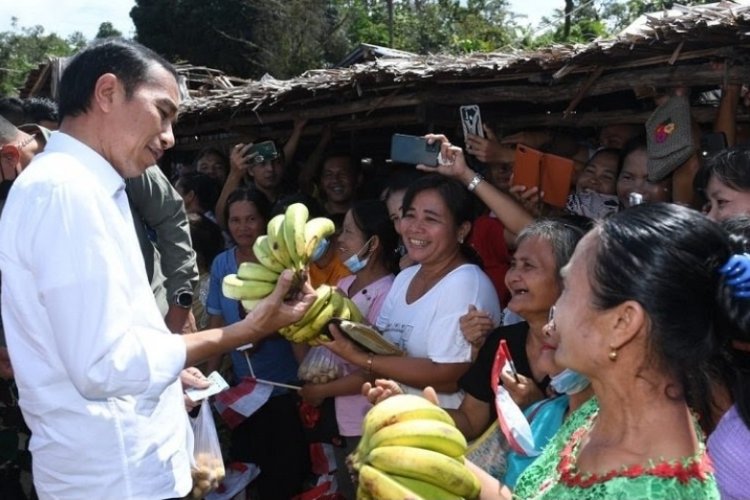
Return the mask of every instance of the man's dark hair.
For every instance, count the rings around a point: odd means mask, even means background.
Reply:
[[[36,124],[42,121],[58,122],[59,115],[57,105],[53,100],[42,97],[30,97],[23,100],[23,105],[26,117],[26,123],[32,123]]]
[[[17,97],[8,96],[0,98],[0,115],[15,126],[19,126],[27,123],[25,115],[23,100]]]
[[[160,65],[177,79],[177,72],[170,63],[150,49],[132,41],[115,38],[108,38],[93,43],[74,56],[65,70],[61,80],[59,94],[59,117],[61,121],[67,116],[78,116],[88,111],[97,80],[103,75],[109,73],[115,74],[123,84],[127,99],[131,97],[138,86],[148,81],[150,77],[150,68],[155,64]]]

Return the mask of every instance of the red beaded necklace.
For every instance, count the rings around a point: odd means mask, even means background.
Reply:
[[[637,464],[602,473],[589,473],[578,471],[576,467],[578,454],[583,437],[590,431],[597,414],[595,413],[589,417],[584,425],[575,431],[562,451],[557,468],[560,477],[559,482],[570,487],[588,488],[596,484],[603,483],[617,477],[633,478],[648,475],[663,478],[675,478],[685,485],[690,479],[706,480],[709,473],[713,472],[710,460],[702,443],[699,450],[695,455],[683,460],[663,461],[653,462],[646,466]]]

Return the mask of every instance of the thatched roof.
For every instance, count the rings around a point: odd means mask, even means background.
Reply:
[[[178,134],[200,134],[223,130],[247,131],[279,126],[297,116],[348,123],[351,129],[412,123],[434,123],[434,108],[472,103],[494,106],[501,120],[521,126],[548,124],[565,119],[586,123],[580,111],[593,110],[599,113],[593,120],[645,121],[641,114],[623,115],[622,108],[633,106],[633,91],[682,83],[694,86],[715,86],[728,77],[749,79],[743,64],[750,53],[750,6],[724,1],[719,3],[688,8],[678,7],[667,12],[644,16],[612,40],[598,40],[585,45],[557,45],[534,51],[513,50],[460,56],[438,55],[391,58],[386,57],[351,67],[308,71],[296,78],[281,81],[268,76],[231,89],[211,90],[184,103]],[[627,106],[603,105],[598,96],[615,96],[622,103],[620,92],[629,94]],[[710,65],[712,58],[726,58],[733,66],[723,73]],[[615,112],[610,118],[605,114],[608,109]]]

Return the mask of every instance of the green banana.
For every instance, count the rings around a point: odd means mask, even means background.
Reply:
[[[293,326],[300,328],[311,323],[328,303],[333,292],[333,288],[329,285],[323,284],[318,287],[315,291],[316,295],[316,299],[300,320],[297,321]]]
[[[304,239],[305,241],[303,255],[303,263],[307,263],[312,255],[319,242],[323,239],[335,233],[335,225],[331,219],[324,217],[319,217],[308,220],[304,227]]]
[[[373,467],[365,465],[359,470],[359,483],[364,491],[372,498],[376,500],[433,500],[418,495],[409,489],[393,479],[389,475],[382,472]]]
[[[356,494],[356,500],[374,500],[372,496],[365,490],[364,486],[360,482],[357,487]]]
[[[267,233],[269,245],[271,251],[276,260],[283,264],[285,268],[292,268],[294,261],[292,260],[290,252],[286,244],[283,233],[286,217],[282,214],[273,217],[268,223],[267,228]]]
[[[309,214],[308,208],[303,203],[293,203],[287,207],[284,218],[284,222],[282,230],[285,243],[295,268],[300,269],[306,264],[306,259],[303,263],[305,252],[305,226],[308,220]]]
[[[420,419],[399,422],[382,428],[370,437],[369,444],[371,449],[387,446],[407,446],[427,449],[438,452],[451,457],[459,457],[465,454],[467,447],[467,443],[465,437],[454,425],[439,421]]]
[[[285,269],[284,264],[278,261],[271,251],[269,240],[267,235],[262,235],[257,237],[253,247],[253,253],[261,264],[271,270],[280,273]]]
[[[453,494],[468,498],[475,498],[480,492],[480,483],[476,477],[462,462],[450,457],[434,451],[419,448],[403,446],[388,446],[372,449],[364,461],[381,471],[420,480],[437,485]]]
[[[236,274],[231,274],[224,277],[222,284],[222,291],[225,296],[231,299],[240,300],[247,300],[260,299],[269,295],[275,289],[275,284],[261,281],[249,281],[238,278]]]
[[[262,281],[276,283],[279,277],[279,273],[261,264],[253,262],[241,262],[237,271],[237,275],[240,279],[247,280]]]
[[[301,342],[308,341],[317,337],[326,325],[334,316],[334,304],[330,301],[321,309],[316,317],[309,323],[294,335],[292,339],[295,342]]]
[[[404,486],[416,494],[427,499],[452,500],[463,500],[463,497],[454,494],[437,485],[416,479],[393,475],[389,475],[390,478],[395,481]]]
[[[361,312],[355,303],[349,298],[345,297],[346,304],[349,312],[350,318],[344,318],[350,320],[354,322],[361,323],[365,321],[365,319]]]

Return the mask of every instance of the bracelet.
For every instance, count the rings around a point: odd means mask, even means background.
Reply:
[[[484,179],[480,174],[476,174],[467,186],[467,189],[471,192],[473,192],[479,184]]]
[[[368,375],[372,375],[372,370],[374,354],[372,352],[368,354],[367,365],[367,371]]]

